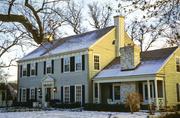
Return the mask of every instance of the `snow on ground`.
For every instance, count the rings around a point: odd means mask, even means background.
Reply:
[[[32,112],[8,112],[0,113],[0,118],[147,118],[147,115],[149,114],[141,112],[137,112],[133,114],[121,112],[106,112],[84,111],[80,112],[66,111],[36,111]]]

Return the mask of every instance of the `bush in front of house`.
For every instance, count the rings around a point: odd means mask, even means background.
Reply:
[[[176,112],[177,113],[172,113],[164,115],[162,115],[158,118],[180,118],[180,113]]]
[[[62,103],[55,101],[52,102],[51,101],[49,105],[54,108],[58,108],[67,109],[80,108],[81,107],[81,103],[76,102],[78,103]]]
[[[61,101],[58,99],[54,99],[49,101],[49,105],[52,107],[57,107],[60,103],[61,105]]]
[[[127,112],[130,110],[124,107],[126,106],[123,104],[99,104],[89,103],[84,105],[84,110],[93,111],[103,111],[118,112]]]
[[[19,107],[25,107],[32,108],[33,106],[33,102],[36,102],[36,100],[30,100],[26,102],[18,102],[14,101],[12,105],[12,106]]]
[[[126,107],[130,107],[129,108],[131,112],[131,113],[136,112],[140,110],[140,97],[139,93],[133,92],[134,93],[130,93],[127,95],[126,102]]]

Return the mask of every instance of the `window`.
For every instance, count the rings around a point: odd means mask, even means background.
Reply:
[[[23,76],[27,76],[27,65],[23,65],[23,70],[22,68],[23,74]]]
[[[47,74],[53,73],[52,72],[52,65],[50,60],[46,61],[46,66]]]
[[[75,57],[75,63],[76,71],[81,70],[82,70],[82,59],[80,55],[76,56]]]
[[[35,89],[31,89],[30,93],[31,92],[30,94],[31,100],[35,100]]]
[[[176,58],[176,71],[179,72],[180,72],[180,58]]]
[[[94,68],[95,70],[99,70],[100,68],[100,63],[99,56],[98,55],[94,55]]]
[[[116,100],[120,100],[120,86],[114,86],[114,99]]]
[[[64,99],[65,103],[69,103],[70,101],[70,87],[64,87],[64,92],[65,96],[64,94]]]
[[[35,63],[31,63],[31,74],[33,77],[36,73],[35,67]]]
[[[70,70],[70,59],[71,58],[68,57],[64,58],[64,70],[65,72],[69,72]]]
[[[26,89],[22,89],[22,102],[26,102]]]
[[[76,86],[75,91],[75,100],[76,102],[80,102],[81,104],[82,96],[82,87],[80,86]]]

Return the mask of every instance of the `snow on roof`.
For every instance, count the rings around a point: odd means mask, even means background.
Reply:
[[[171,48],[166,48],[154,50],[142,52],[141,55],[141,61],[140,65],[136,68],[132,70],[121,71],[120,58],[121,57],[117,57],[108,65],[94,78],[96,79],[103,78],[120,77],[130,76],[141,75],[147,75],[156,74],[159,70],[165,63],[168,58],[178,47],[169,47]]]
[[[50,43],[46,43],[40,46],[36,49],[27,55],[22,58],[21,60],[26,60],[36,58],[43,56],[47,56],[51,55],[58,54],[66,52],[74,51],[82,49],[86,49],[90,47],[93,44],[99,39],[112,29],[115,27],[113,26],[105,28],[98,30],[96,30],[92,31],[77,35],[67,37],[56,40],[54,42]]]
[[[161,68],[164,63],[165,59],[160,59],[162,60],[155,60],[145,61],[141,62],[140,66],[139,66],[135,69],[134,70],[122,71],[120,69],[120,64],[116,64],[112,66],[107,69],[105,69],[98,74],[95,78],[95,79],[100,78],[116,77],[134,76],[137,75],[145,75],[154,74]]]
[[[46,44],[43,44],[37,48],[33,51],[28,54],[21,59],[22,60],[30,59],[39,57],[45,53],[45,51],[46,53],[48,49],[52,48],[53,45],[49,43],[44,43]]]

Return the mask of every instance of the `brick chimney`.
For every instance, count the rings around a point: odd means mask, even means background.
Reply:
[[[131,70],[136,68],[140,63],[140,54],[141,50],[140,47],[134,44],[132,45],[128,45],[124,47],[121,47],[120,50],[121,55],[120,60],[121,66],[121,70]]]
[[[116,40],[115,41],[116,51],[116,55],[117,57],[120,56],[120,52],[119,51],[120,47],[124,47],[125,43],[125,24],[124,17],[122,16],[114,16],[114,24],[116,27],[115,33],[116,32],[115,36]]]

